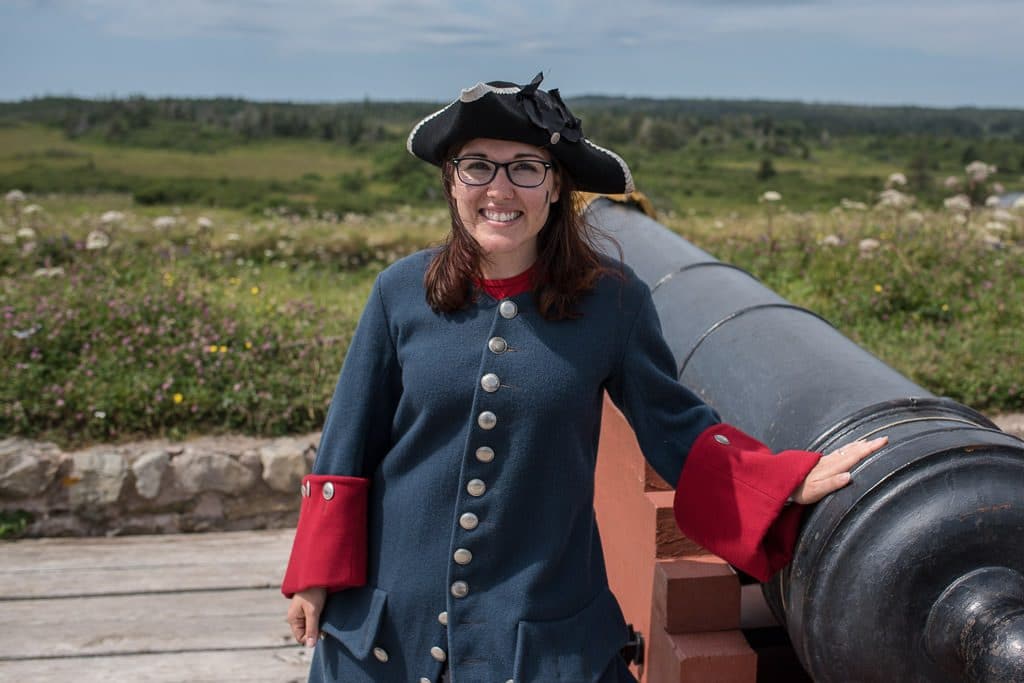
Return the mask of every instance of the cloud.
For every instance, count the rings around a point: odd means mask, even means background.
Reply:
[[[135,0],[46,0],[33,3],[21,0],[20,4],[77,15],[95,30],[107,35],[158,41],[177,38],[257,40],[273,51],[292,54],[396,54],[443,49],[462,59],[481,49],[492,55],[527,57],[531,54],[586,50],[598,45],[629,48],[689,44],[713,45],[723,37],[777,36],[781,41],[796,33],[836,39],[863,46],[904,49],[931,55],[1020,60],[1018,28],[1024,24],[1024,4],[1014,0],[981,0],[967,4],[959,0],[912,0],[897,3],[879,0],[632,0],[628,5],[571,0],[551,3],[539,0],[497,4],[468,3],[457,0],[301,0],[176,0],[170,3],[139,3]]]

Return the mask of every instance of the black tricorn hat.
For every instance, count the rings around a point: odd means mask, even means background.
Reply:
[[[538,89],[544,74],[539,73],[528,86],[499,81],[478,84],[461,92],[460,97],[442,109],[426,117],[415,126],[408,137],[407,148],[415,156],[437,166],[444,165],[444,155],[457,146],[476,138],[492,138],[526,143],[547,149],[572,178],[578,190],[606,194],[625,194],[635,191],[632,175],[624,160],[613,152],[595,144],[583,136],[580,120],[572,114],[562,100],[557,89],[546,91]]]

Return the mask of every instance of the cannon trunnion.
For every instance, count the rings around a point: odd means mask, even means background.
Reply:
[[[858,438],[886,434],[890,443],[855,468],[852,483],[808,510],[792,563],[763,587],[767,601],[788,633],[802,664],[817,682],[885,681],[993,682],[1024,681],[1024,442],[997,429],[986,417],[949,399],[935,397],[847,339],[823,319],[780,298],[742,270],[720,262],[631,207],[600,198],[588,208],[588,219],[620,243],[624,259],[651,288],[666,338],[677,360],[680,380],[709,403],[727,420],[778,450],[797,448],[827,452]]]

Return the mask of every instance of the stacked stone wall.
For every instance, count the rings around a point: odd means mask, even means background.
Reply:
[[[104,445],[67,453],[53,444],[12,438],[0,441],[0,511],[8,513],[27,512],[32,517],[21,536],[80,536],[280,528],[295,525],[300,501],[299,489],[302,477],[310,470],[320,435],[316,434],[267,440],[243,437],[206,437],[182,443],[151,441],[121,445]]]

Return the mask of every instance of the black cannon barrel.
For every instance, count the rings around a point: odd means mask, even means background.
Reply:
[[[718,261],[631,206],[598,198],[588,208],[588,220],[621,245],[623,258],[651,288],[665,336],[677,360],[679,378],[729,421],[777,450],[796,448],[827,452],[858,438],[886,434],[890,443],[854,468],[852,483],[822,501],[807,513],[791,564],[763,587],[769,604],[788,632],[802,664],[817,682],[956,681],[997,682],[1024,681],[1024,442],[1005,433],[976,411],[918,386],[851,341],[818,315],[787,302],[743,270]]]

